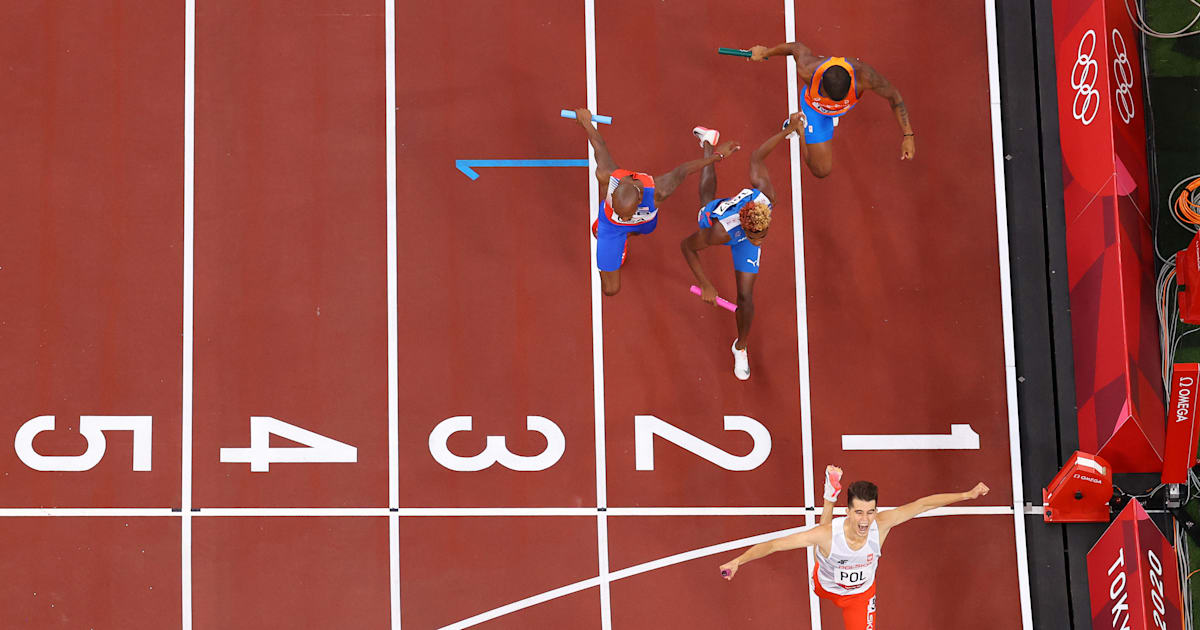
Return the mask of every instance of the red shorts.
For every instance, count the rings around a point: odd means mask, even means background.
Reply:
[[[877,630],[875,623],[876,604],[874,583],[864,592],[851,595],[837,595],[829,592],[823,588],[817,578],[817,568],[815,564],[812,576],[814,590],[818,597],[831,601],[841,609],[844,623],[846,630]]]

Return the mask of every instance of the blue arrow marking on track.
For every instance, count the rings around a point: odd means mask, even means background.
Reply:
[[[510,159],[488,160],[482,159],[478,160],[455,160],[455,167],[472,180],[479,179],[479,174],[473,169],[476,167],[587,167],[589,163],[587,159]]]

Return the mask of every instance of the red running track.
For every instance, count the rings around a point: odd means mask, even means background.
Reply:
[[[690,179],[662,208],[657,233],[632,242],[621,294],[600,304],[589,249],[589,173],[583,167],[482,169],[474,182],[452,167],[458,159],[579,159],[587,156],[584,135],[555,111],[594,100],[617,124],[601,129],[620,165],[659,174],[699,153],[689,129],[702,123],[743,142],[744,151],[718,165],[719,195],[745,186],[748,154],[788,113],[787,69],[781,59],[759,64],[714,55],[714,48],[785,41],[782,3],[600,2],[595,14],[595,86],[587,81],[586,5],[541,0],[499,10],[492,4],[400,3],[396,18],[396,453],[389,457],[387,44],[384,1],[205,2],[195,14],[195,235],[184,231],[184,13],[180,6],[8,7],[0,20],[0,49],[11,62],[0,110],[14,141],[0,144],[2,182],[15,208],[0,239],[3,428],[14,433],[34,416],[56,415],[58,426],[34,439],[36,454],[82,454],[79,415],[152,416],[153,470],[131,471],[132,440],[114,431],[102,461],[85,472],[34,471],[13,449],[0,448],[0,566],[16,578],[0,599],[0,626],[166,628],[188,613],[195,628],[436,628],[471,619],[495,628],[806,627],[811,618],[805,555],[798,552],[760,560],[726,584],[714,568],[737,551],[684,552],[805,525],[814,496],[806,478],[831,462],[880,484],[884,506],[987,481],[986,513],[918,519],[891,535],[879,576],[880,627],[1021,627],[992,152],[984,5],[863,4],[796,8],[796,37],[818,51],[862,57],[902,89],[918,134],[916,162],[900,163],[895,124],[883,101],[870,95],[836,130],[834,175],[794,192],[786,147],[767,161],[780,198],[756,293],[749,383],[731,376],[732,317],[696,301],[676,243],[694,229],[697,179]],[[356,447],[355,463],[275,463],[267,473],[220,459],[220,449],[249,446],[251,416],[275,418]],[[749,416],[770,432],[771,453],[752,471],[729,471],[656,437],[653,470],[636,470],[635,416],[654,416],[734,456],[751,452],[747,434],[722,431],[722,416]],[[504,436],[509,451],[530,457],[548,448],[547,438],[526,429],[526,416],[546,417],[562,432],[563,455],[542,470],[451,470],[435,458],[429,435],[446,419],[470,415],[474,430],[451,434],[442,450],[466,458],[482,451],[485,435]],[[951,423],[969,423],[981,440],[977,451],[842,452],[842,434],[947,433]],[[194,277],[192,379],[182,378],[185,280]],[[701,258],[723,294],[734,293],[727,254],[706,250]],[[926,69],[953,58],[956,106]],[[798,264],[793,222],[802,216],[804,259]],[[836,610],[824,605],[823,628],[840,628]],[[195,247],[195,266],[184,269],[185,240]],[[798,312],[797,277],[808,286]],[[178,455],[190,443],[191,467]]]

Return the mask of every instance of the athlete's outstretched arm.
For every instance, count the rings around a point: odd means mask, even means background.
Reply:
[[[927,496],[910,503],[894,509],[880,512],[877,519],[882,535],[888,529],[905,522],[927,511],[962,501],[975,499],[988,493],[990,489],[981,482],[976,485],[972,490],[964,492],[939,494]]]
[[[821,524],[829,523],[832,519],[834,511],[835,503],[826,499],[823,504],[819,522]]]
[[[718,162],[739,149],[741,145],[734,141],[727,141],[720,144],[711,156],[686,162],[667,173],[654,178],[655,186],[655,202],[661,202],[670,196],[689,175],[698,171],[708,165]]]
[[[604,140],[591,121],[591,112],[585,108],[575,109],[576,120],[586,133],[595,153],[597,168],[595,175],[602,187],[607,186],[612,172],[619,169],[609,151]]]
[[[906,106],[900,93],[889,81],[868,65],[860,62],[861,66],[860,80],[865,88],[872,90],[882,97],[888,100],[890,104],[902,133],[902,150],[901,159],[913,159],[915,152],[915,135],[912,128]]]
[[[823,502],[822,511],[819,523],[827,523],[832,520],[834,508],[841,490],[841,480],[843,472],[839,467],[830,465],[826,467],[823,492]]]
[[[726,242],[729,238],[722,225],[716,222],[713,227],[701,229],[681,241],[680,249],[702,292],[701,299],[715,307],[717,294],[714,286],[706,276],[697,252],[711,245]]]
[[[750,49],[752,54],[751,60],[760,61],[772,56],[791,55],[796,58],[798,63],[804,58],[813,56],[810,48],[803,44],[798,42],[791,42],[777,45],[771,48],[759,45],[754,46]]]
[[[723,576],[727,580],[732,580],[740,565],[766,556],[778,551],[785,551],[817,545],[824,541],[829,541],[831,537],[831,526],[827,523],[823,523],[817,526],[807,530],[754,545],[736,558],[720,567]]]
[[[749,175],[752,186],[762,192],[773,204],[775,200],[775,192],[764,160],[778,145],[786,136],[794,131],[797,132],[803,142],[804,113],[796,112],[789,117],[788,126],[774,134],[755,150],[750,159],[750,166]]]

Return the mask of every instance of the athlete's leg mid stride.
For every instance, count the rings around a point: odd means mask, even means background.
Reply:
[[[883,544],[892,528],[926,511],[961,501],[975,499],[988,493],[988,487],[983,482],[966,492],[931,495],[897,508],[877,513],[878,488],[872,482],[856,481],[847,488],[848,516],[830,519],[840,491],[841,470],[831,466],[826,469],[826,479],[822,519],[818,525],[805,531],[755,545],[731,561],[720,566],[721,575],[727,580],[732,580],[741,565],[779,551],[816,546],[816,563],[812,577],[813,588],[818,597],[831,601],[841,609],[846,630],[876,630],[875,576]]]
[[[762,243],[769,229],[775,194],[765,163],[765,157],[789,134],[802,128],[803,115],[797,112],[789,120],[789,125],[766,140],[750,157],[750,188],[745,188],[732,198],[714,199],[716,192],[716,170],[707,165],[701,172],[699,193],[702,206],[698,218],[698,230],[680,243],[681,253],[695,276],[703,301],[716,305],[717,291],[705,274],[697,252],[713,245],[725,245],[730,248],[737,287],[737,309],[735,313],[738,336],[733,342],[734,374],[741,381],[750,377],[747,343],[754,312],[753,288],[759,269]],[[714,151],[708,136],[717,132],[698,126],[694,131],[699,138],[706,157]]]

